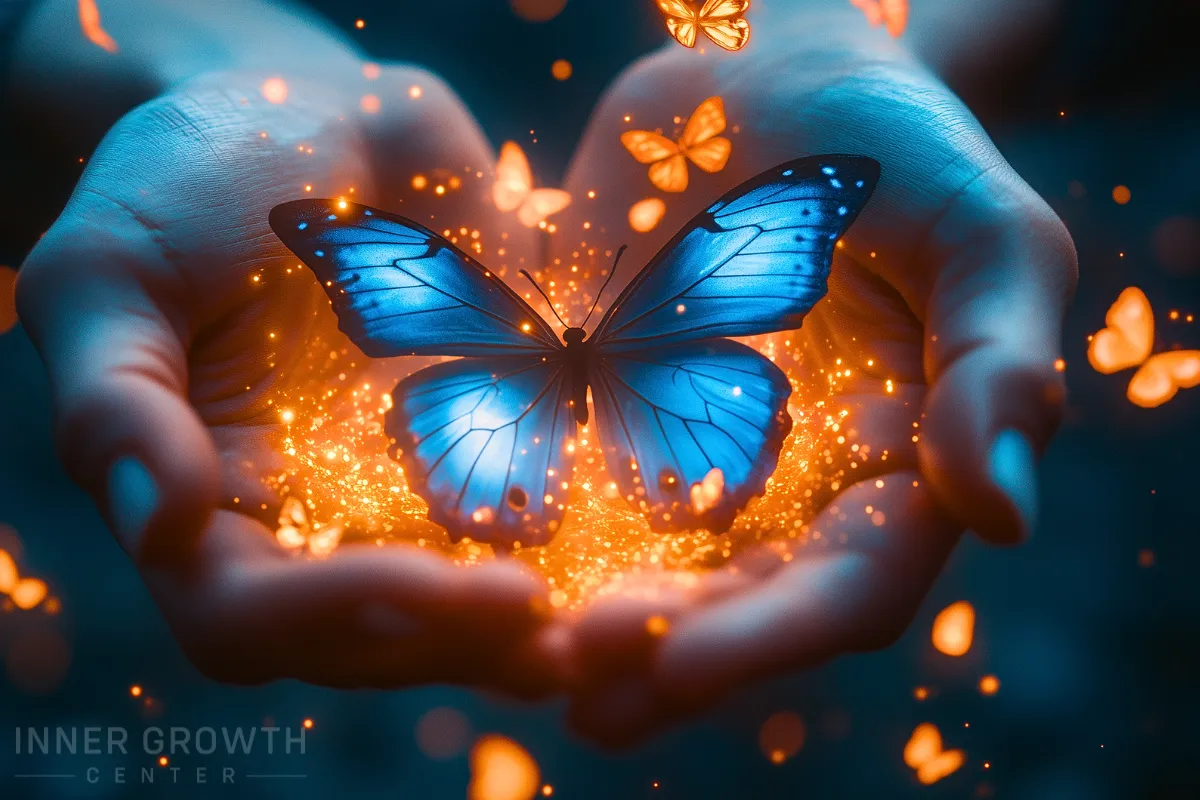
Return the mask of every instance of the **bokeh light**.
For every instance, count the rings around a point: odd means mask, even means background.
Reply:
[[[529,22],[546,22],[557,16],[565,7],[567,0],[509,0],[510,6],[515,14],[522,19]]]
[[[536,762],[522,746],[503,736],[489,735],[481,738],[472,750],[471,759],[471,780],[468,790],[468,800],[531,800],[540,789],[540,773]]]
[[[793,711],[780,711],[769,717],[762,725],[759,732],[759,746],[764,755],[772,764],[782,764],[801,750],[806,738],[806,729],[800,716]]]
[[[972,645],[975,620],[975,612],[973,606],[965,601],[959,601],[942,610],[935,618],[932,633],[932,641],[935,648],[946,655],[958,657],[966,654]]]

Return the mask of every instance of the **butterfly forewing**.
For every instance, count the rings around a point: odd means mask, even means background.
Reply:
[[[653,530],[670,530],[701,527],[724,532],[747,502],[761,491],[775,468],[780,448],[792,425],[785,406],[791,387],[782,371],[762,355],[743,345],[723,338],[603,356],[592,375],[593,399],[607,470],[613,475],[623,495],[648,514]],[[720,470],[723,491],[700,506],[694,500],[694,492],[714,470]]]
[[[425,368],[401,382],[393,393],[395,405],[386,422],[387,433],[396,441],[397,453],[413,489],[430,505],[429,517],[457,539],[466,536],[489,543],[543,544],[551,538],[562,520],[575,461],[570,446],[576,428],[565,365],[559,360],[522,358],[465,359]]]
[[[383,357],[414,354],[471,356],[554,352],[562,346],[550,327],[504,282],[440,236],[411,220],[345,201],[313,199],[288,202],[271,210],[270,225],[283,242],[315,273],[335,309],[341,330],[368,356]]]
[[[819,156],[785,163],[735,188],[687,224],[649,263],[612,305],[592,338],[601,352],[633,350],[717,336],[744,336],[798,328],[810,308],[824,295],[835,244],[866,203],[878,179],[879,165],[871,159],[851,156]]]

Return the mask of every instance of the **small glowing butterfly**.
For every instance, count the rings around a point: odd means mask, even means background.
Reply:
[[[737,51],[745,46],[750,36],[750,25],[743,15],[749,6],[749,0],[704,0],[703,5],[698,6],[696,0],[659,0],[658,5],[664,17],[669,33],[683,46],[690,48],[695,46],[698,31],[702,31],[709,39],[722,48],[729,51]]]
[[[909,0],[850,0],[851,4],[863,11],[871,25],[876,26],[884,24],[889,34],[894,37],[900,37],[906,28],[909,12]]]
[[[648,174],[651,181],[660,190],[668,192],[683,192],[689,184],[687,162],[688,158],[705,172],[716,173],[725,167],[733,147],[730,140],[719,135],[726,129],[726,118],[722,99],[717,95],[703,101],[692,114],[677,142],[655,132],[642,130],[627,131],[621,135],[621,142],[639,163],[650,164]]]
[[[905,746],[903,756],[906,765],[917,772],[917,778],[921,783],[929,785],[951,774],[961,767],[965,760],[965,754],[960,750],[944,750],[941,734],[937,727],[931,723],[924,723],[916,727]]]
[[[493,186],[493,199],[496,206],[502,212],[517,211],[518,220],[526,227],[534,227],[550,216],[566,208],[571,202],[571,194],[560,189],[533,188],[533,176],[526,156],[517,143],[510,141],[503,144],[496,168],[496,181]]]
[[[792,389],[786,375],[762,354],[729,338],[795,329],[824,294],[836,243],[864,206],[878,181],[879,165],[867,157],[828,155],[788,161],[735,187],[691,220],[626,286],[588,336],[588,317],[558,333],[501,278],[441,236],[410,219],[339,200],[298,200],[273,208],[269,224],[282,241],[315,273],[338,315],[339,327],[370,357],[413,355],[462,356],[415,372],[396,386],[384,425],[412,489],[429,504],[429,517],[451,535],[503,546],[545,544],[559,528],[566,512],[574,471],[578,425],[589,425],[591,402],[606,469],[620,495],[649,517],[652,530],[704,529],[725,532],[752,497],[763,492],[792,424],[786,405]],[[283,517],[293,542],[303,530],[294,517]]]
[[[1106,327],[1093,336],[1088,349],[1088,360],[1099,373],[1110,374],[1132,367],[1139,367],[1131,379],[1126,392],[1129,400],[1140,407],[1150,408],[1164,404],[1175,396],[1179,390],[1200,385],[1200,351],[1173,351],[1152,355],[1155,333],[1153,311],[1145,294],[1136,287],[1129,287],[1122,292],[1106,314]]]
[[[277,541],[286,548],[292,550],[299,550],[307,545],[309,552],[315,555],[322,556],[330,554],[339,544],[344,531],[342,523],[331,523],[316,529],[310,524],[303,502],[293,496],[285,497],[280,511],[276,533]]]
[[[47,595],[48,589],[44,581],[30,577],[21,577],[14,560],[5,550],[0,549],[0,595],[7,595],[14,605],[23,610],[29,610],[38,605]]]

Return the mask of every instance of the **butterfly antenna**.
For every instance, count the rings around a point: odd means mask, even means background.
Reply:
[[[551,311],[561,324],[565,327],[570,327],[561,317],[555,309],[553,304],[550,299],[527,270],[522,269],[518,272],[526,278],[546,301]]]
[[[597,295],[592,307],[582,323],[581,327],[585,327],[592,314],[597,306],[599,301],[605,290],[615,275],[616,269],[619,262],[628,245],[624,244],[618,250],[609,274]]]

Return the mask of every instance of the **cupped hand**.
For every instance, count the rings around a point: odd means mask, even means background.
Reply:
[[[624,742],[708,706],[739,685],[846,653],[885,646],[903,632],[964,528],[990,541],[1014,544],[1030,533],[1037,507],[1035,461],[1056,428],[1065,388],[1056,369],[1062,316],[1074,286],[1076,266],[1072,241],[1056,215],[1009,166],[965,107],[939,82],[886,37],[871,31],[850,11],[796,20],[760,9],[751,46],[737,54],[698,53],[673,46],[633,66],[598,106],[565,183],[575,197],[596,193],[560,221],[562,255],[579,246],[573,234],[587,220],[593,243],[612,248],[628,241],[627,262],[642,264],[688,219],[737,183],[786,159],[821,152],[873,156],[883,167],[876,194],[837,250],[827,296],[789,338],[802,347],[803,359],[779,363],[803,386],[825,389],[832,372],[837,379],[832,408],[849,412],[838,431],[829,434],[826,491],[817,491],[807,537],[749,551],[701,581],[696,591],[648,600],[618,599],[594,605],[574,630],[570,640],[577,671],[572,721],[587,734],[610,743]],[[644,168],[624,151],[618,136],[629,128],[671,129],[711,94],[723,97],[732,127],[733,155],[723,171],[708,175],[690,165],[691,185],[684,194],[662,195],[649,184]],[[647,196],[665,197],[669,213],[651,234],[633,233],[625,219],[629,205]],[[650,615],[663,615],[670,629],[647,630]]]
[[[448,224],[457,220],[495,235],[503,224],[512,255],[533,249],[533,239],[518,226],[503,223],[487,203],[488,183],[471,181],[444,197],[410,190],[412,175],[434,168],[488,171],[494,157],[474,122],[453,95],[428,73],[392,66],[370,82],[356,73],[341,80],[289,80],[285,103],[279,86],[258,73],[198,77],[130,113],[113,128],[96,151],[65,210],[37,246],[19,274],[19,316],[46,362],[52,386],[58,448],[69,474],[88,490],[142,575],[185,651],[205,673],[243,683],[288,676],[332,685],[398,685],[429,681],[458,681],[535,692],[541,688],[536,665],[514,666],[541,622],[540,583],[509,562],[464,571],[420,548],[344,545],[326,559],[295,558],[276,543],[273,533],[280,500],[261,482],[275,467],[280,419],[272,399],[305,381],[318,386],[363,367],[362,357],[329,364],[328,353],[351,346],[338,333],[324,293],[268,229],[268,211],[277,203],[298,198],[342,196]]]

